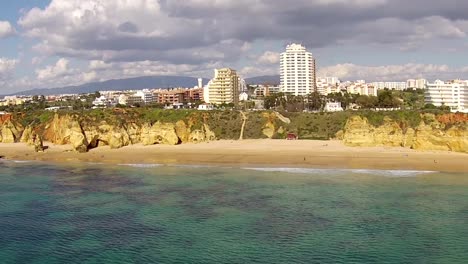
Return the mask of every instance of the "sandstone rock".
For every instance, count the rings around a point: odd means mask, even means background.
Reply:
[[[433,114],[426,114],[422,116],[423,120],[416,129],[408,128],[404,132],[397,123],[388,118],[385,119],[383,125],[376,128],[368,123],[367,119],[362,117],[356,116],[350,118],[347,122],[344,130],[343,141],[345,145],[352,146],[396,146],[409,147],[419,150],[435,150],[464,152],[468,153],[468,126],[466,122],[460,122],[447,129],[447,125],[440,123]]]
[[[81,153],[87,152],[88,150],[88,143],[86,138],[82,131],[77,130],[73,128],[68,131],[68,135],[65,137],[68,138],[68,142],[72,145],[73,149]]]
[[[205,139],[208,141],[215,141],[217,139],[215,134],[206,123],[205,125],[204,123],[203,128],[205,135]]]
[[[345,132],[343,138],[343,143],[348,146],[364,147],[365,146],[374,146],[375,144],[373,140],[372,134],[375,128],[369,124],[367,119],[359,116],[350,117],[346,123],[344,130]]]
[[[21,126],[20,125],[16,125],[10,120],[6,120],[8,121],[4,122],[1,128],[1,134],[2,142],[5,143],[15,143],[20,140],[23,130]]]
[[[121,132],[112,132],[109,137],[109,141],[108,142],[111,149],[115,149],[127,146],[131,143],[128,135],[125,130],[122,129]]]
[[[23,133],[20,140],[21,143],[26,143],[30,145],[32,145],[32,139],[34,132],[33,134],[33,130],[31,126],[27,126],[23,132]]]
[[[335,139],[338,140],[343,140],[344,136],[344,132],[343,130],[339,130],[335,135]]]
[[[152,126],[147,124],[142,127],[141,138],[143,144],[146,145],[163,144],[172,145],[176,145],[179,143],[179,139],[176,133],[174,124],[157,122]]]
[[[131,123],[126,126],[126,130],[130,140],[130,144],[135,144],[141,142],[141,127],[139,126],[135,123]]]
[[[274,124],[270,121],[268,121],[264,126],[262,131],[263,135],[264,135],[269,138],[272,139],[275,133],[275,128]]]
[[[468,153],[468,131],[467,124],[461,124],[457,126],[454,126],[445,131],[441,128],[441,124],[436,122],[435,120],[431,119],[432,123],[427,125],[424,121],[416,128],[415,134],[415,138],[411,147],[414,149],[423,150],[435,150],[450,151],[463,152]]]
[[[404,147],[411,147],[413,144],[414,139],[415,135],[415,130],[413,128],[409,128],[405,131],[407,132],[404,134],[402,145]]]
[[[46,125],[44,134],[43,135],[45,140],[60,145],[69,144],[69,137],[70,133],[69,128],[70,124],[74,121],[72,117],[68,115],[59,116],[58,114],[55,114],[53,119],[50,123]]]
[[[394,147],[403,146],[404,138],[403,132],[401,128],[398,124],[388,117],[385,117],[383,126],[376,127],[372,136],[373,138],[373,145],[378,146],[389,146]]]
[[[281,125],[278,129],[277,133],[280,134],[284,134],[285,132],[284,128],[283,128]]]
[[[189,142],[195,143],[199,143],[204,142],[206,141],[206,137],[204,132],[201,130],[197,129],[197,130],[192,131],[189,136]]]
[[[36,153],[37,152],[43,152],[44,150],[43,142],[41,137],[34,132],[32,134],[31,142],[34,147]]]
[[[190,137],[191,137],[191,133],[187,126],[183,120],[180,120],[176,122],[175,126],[175,130],[177,135],[182,143],[187,142],[188,142]]]

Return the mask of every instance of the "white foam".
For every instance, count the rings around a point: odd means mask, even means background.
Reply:
[[[161,164],[117,164],[120,166],[125,166],[141,168],[151,168],[164,166]]]
[[[182,168],[196,168],[194,169],[199,168],[219,168],[221,167],[206,165],[189,165],[179,164],[177,165],[169,165],[167,166]]]
[[[20,160],[11,160],[1,159],[1,161],[13,163],[20,163],[18,164],[27,163],[31,163],[34,161]]]
[[[382,170],[360,169],[325,169],[303,168],[274,168],[250,167],[246,167],[242,169],[251,170],[269,172],[283,172],[287,173],[308,174],[318,174],[322,175],[324,174],[328,175],[341,174],[350,174],[348,173],[357,174],[366,174],[379,176],[390,177],[415,177],[423,174],[436,173],[436,171],[428,171],[406,170]]]

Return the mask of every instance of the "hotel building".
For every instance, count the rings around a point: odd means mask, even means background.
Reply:
[[[307,52],[306,48],[299,44],[292,44],[287,46],[285,52],[281,53],[280,60],[280,79],[282,92],[297,95],[306,95],[316,91],[316,81],[315,60],[310,52]]]
[[[205,86],[203,94],[205,103],[214,104],[227,104],[231,103],[238,104],[239,100],[239,95],[242,85],[242,81],[235,70],[228,68],[221,69],[215,69],[215,77]]]
[[[463,81],[457,80],[449,82],[445,82],[437,80],[433,83],[427,83],[426,87],[425,96],[425,102],[429,104],[429,103],[439,107],[443,105],[450,107],[452,112],[461,112],[468,113],[468,81]]]

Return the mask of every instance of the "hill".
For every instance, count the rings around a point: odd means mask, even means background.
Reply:
[[[261,76],[249,78],[245,79],[246,83],[249,84],[262,84],[279,85],[280,83],[280,76],[278,75],[268,75],[266,76]]]
[[[13,93],[9,95],[42,95],[65,94],[72,94],[91,93],[96,91],[117,90],[132,90],[156,88],[188,87],[192,87],[196,86],[199,78],[179,76],[147,76],[145,77],[140,77],[124,79],[117,79],[100,82],[89,83],[77,86],[71,86],[56,88],[49,88],[35,89]],[[204,84],[208,83],[208,79],[203,79]]]
[[[96,91],[121,90],[133,90],[157,88],[188,87],[192,87],[196,86],[198,82],[198,78],[193,77],[175,76],[147,76],[143,77],[140,77],[124,79],[116,79],[100,82],[89,83],[76,86],[70,86],[55,88],[44,88],[34,89],[12,93],[6,95],[42,95],[65,94],[71,94],[92,93]],[[272,76],[262,76],[249,78],[245,79],[248,84],[266,84],[264,83],[275,85],[280,83],[279,75]],[[203,83],[204,85],[210,80],[203,77]]]

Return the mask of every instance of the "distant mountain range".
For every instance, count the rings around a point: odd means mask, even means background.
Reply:
[[[117,79],[100,82],[96,82],[75,86],[69,86],[57,88],[50,88],[32,89],[30,90],[17,92],[9,95],[42,95],[65,94],[71,94],[92,93],[96,91],[117,90],[115,91],[126,90],[133,90],[157,88],[189,87],[195,87],[198,83],[198,78],[179,76],[147,76],[145,77],[140,77],[124,79]],[[258,76],[260,77],[246,78],[246,84],[271,84],[269,85],[279,84],[279,76]],[[203,84],[207,83],[210,79],[203,78]]]
[[[280,83],[280,75],[268,75],[266,76],[261,76],[249,78],[245,79],[247,84],[260,84],[279,85]]]

